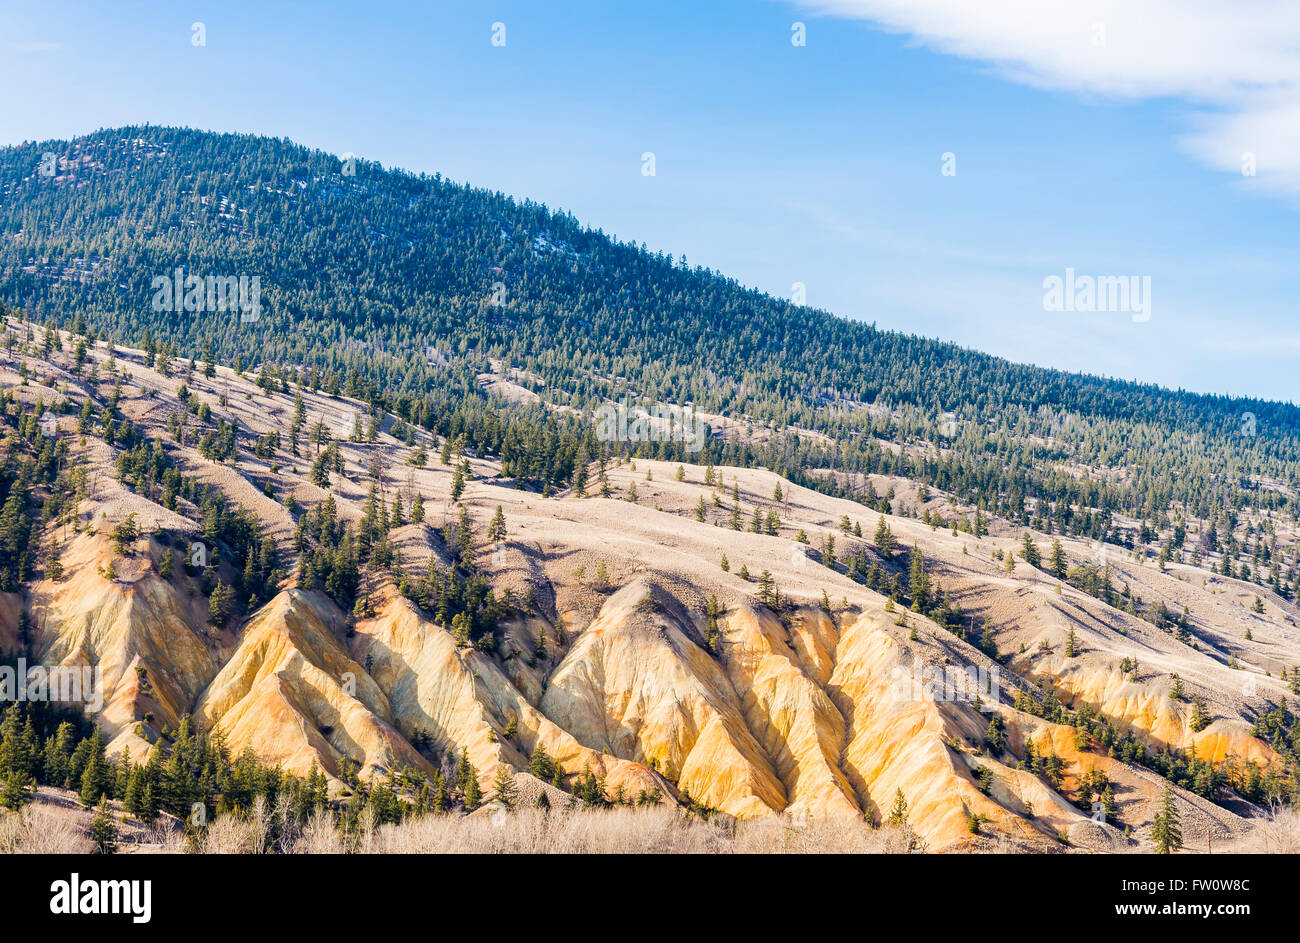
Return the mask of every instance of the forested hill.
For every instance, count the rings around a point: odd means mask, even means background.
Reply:
[[[525,372],[518,380],[553,404],[589,409],[606,398],[693,403],[701,410],[764,424],[825,432],[838,444],[815,451],[806,437],[730,455],[733,460],[768,462],[790,473],[828,464],[852,471],[903,471],[991,504],[1037,496],[1146,513],[1181,503],[1193,513],[1211,515],[1266,480],[1287,493],[1300,484],[1300,409],[1290,405],[1206,396],[1025,366],[937,341],[883,331],[746,289],[734,280],[585,228],[573,216],[491,192],[309,150],[286,140],[136,126],[0,150],[0,299],[39,323],[85,321],[103,337],[125,344],[150,343],[181,356],[204,356],[355,392],[442,432],[472,412],[485,447],[500,446],[510,433],[482,431],[482,415],[539,417],[542,408],[490,403],[475,378],[495,359]],[[155,311],[152,280],[180,268],[187,274],[260,277],[261,317],[249,323],[238,314]],[[876,440],[945,442],[945,457],[904,469]],[[572,453],[549,465],[530,452],[528,474],[562,481],[572,469]],[[1056,470],[1059,462],[1125,473],[1079,479]],[[556,431],[577,442],[582,432]]]

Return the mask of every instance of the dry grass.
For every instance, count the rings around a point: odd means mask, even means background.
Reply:
[[[470,816],[430,816],[398,825],[374,826],[367,808],[355,833],[341,835],[331,815],[319,811],[300,828],[288,824],[283,808],[270,809],[260,801],[247,814],[220,816],[202,830],[196,844],[188,845],[181,829],[160,822],[119,839],[119,853],[256,854],[260,853],[331,854],[902,854],[918,848],[916,834],[899,827],[872,829],[860,823],[822,819],[796,826],[780,815],[723,827],[690,817],[673,808],[544,811],[527,807],[513,812],[483,812]],[[0,854],[88,854],[94,850],[88,834],[89,814],[36,802],[0,818]],[[1215,850],[1230,853],[1261,854],[1300,854],[1300,811],[1282,810],[1257,822],[1245,837]],[[1026,852],[1025,848],[1002,839],[963,849],[968,852],[1003,854]]]
[[[296,824],[285,796],[273,809],[263,797],[259,796],[254,799],[252,808],[243,814],[219,816],[200,831],[194,850],[203,854],[256,854],[268,852],[290,852],[303,841],[305,832]],[[319,836],[320,820],[319,815],[308,824],[308,828],[316,827]]]
[[[90,835],[93,812],[78,806],[67,791],[41,787],[35,801],[24,806],[20,811],[4,813],[0,818],[0,854],[83,854],[95,851]],[[117,854],[157,854],[180,853],[186,850],[185,836],[175,819],[165,815],[149,824],[123,814],[116,804],[111,812],[118,825]]]
[[[43,804],[30,804],[18,811],[5,814],[0,820],[0,852],[8,854],[83,854],[93,852],[94,846],[81,822],[67,811]]]
[[[777,818],[741,823],[733,830],[686,817],[669,808],[596,810],[544,811],[532,809],[467,816],[432,816],[399,825],[362,830],[354,850],[363,853],[400,854],[514,853],[531,854],[761,854],[784,853],[905,853],[910,837],[900,828],[873,830],[861,824],[823,821],[796,828]],[[344,846],[328,829],[316,829],[313,822],[293,850],[300,853],[338,853]]]
[[[261,854],[266,848],[270,822],[268,817],[255,810],[247,816],[220,816],[204,828],[196,849],[205,854]]]
[[[186,851],[186,838],[182,829],[172,820],[160,819],[156,822],[142,826],[142,833],[137,844],[134,848],[119,841],[118,853],[180,854]]]
[[[1300,812],[1295,809],[1283,809],[1277,811],[1266,819],[1258,821],[1246,836],[1229,846],[1228,850],[1234,853],[1279,854],[1300,854]]]

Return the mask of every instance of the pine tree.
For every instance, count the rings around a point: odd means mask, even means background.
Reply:
[[[79,799],[84,806],[89,807],[93,806],[102,795],[103,759],[92,755],[84,768],[80,782]]]
[[[1151,839],[1155,846],[1155,854],[1170,854],[1182,848],[1182,839],[1179,816],[1174,802],[1171,785],[1166,784],[1160,802],[1160,806],[1154,818],[1151,830]]]
[[[91,839],[95,847],[95,854],[114,854],[117,849],[118,825],[106,798],[101,798],[97,806],[91,825]]]
[[[497,505],[494,515],[489,524],[487,531],[487,539],[492,542],[504,540],[507,534],[506,522],[503,513],[501,505]]]
[[[464,803],[467,809],[472,810],[478,807],[482,800],[482,796],[481,789],[479,785],[476,772],[471,764],[471,773],[468,779],[466,787],[464,791]]]
[[[1023,551],[1022,556],[1026,563],[1034,567],[1038,567],[1041,561],[1040,554],[1037,546],[1033,541],[1029,532],[1025,531],[1022,538],[1022,543]]]
[[[64,721],[59,726],[54,735],[46,741],[43,753],[44,775],[45,782],[51,785],[62,787],[67,786],[71,763],[75,730],[70,722]]]
[[[584,497],[588,480],[588,465],[590,461],[589,455],[584,446],[575,461],[573,485],[574,492],[577,497]]]
[[[505,809],[509,811],[515,808],[518,796],[517,789],[512,772],[505,764],[500,764],[497,769],[493,785],[492,801],[500,803]]]
[[[471,779],[475,778],[475,770],[469,759],[467,747],[462,747],[454,773],[454,782],[456,791],[463,794],[468,787]]]
[[[129,814],[139,816],[142,806],[144,786],[143,768],[139,766],[133,766],[129,772],[127,785],[123,795],[123,810]]]
[[[1059,579],[1065,579],[1067,574],[1068,567],[1065,555],[1059,539],[1053,541],[1049,567],[1051,574]]]
[[[549,756],[544,747],[539,743],[530,757],[527,771],[536,778],[544,782],[550,781],[554,774],[554,762]]]
[[[1198,694],[1193,696],[1189,719],[1189,726],[1192,731],[1199,732],[1205,729],[1209,724],[1211,720],[1210,716],[1206,708],[1203,698]]]
[[[219,579],[209,598],[209,613],[212,624],[219,628],[224,626],[234,608],[235,600],[235,594],[232,588],[223,581]]]
[[[23,772],[8,772],[6,776],[4,786],[0,793],[0,804],[12,810],[17,810],[24,804],[32,800],[30,775]]]
[[[84,744],[84,765],[80,767],[78,780],[79,799],[85,807],[89,808],[95,805],[99,798],[111,787],[110,768],[105,758],[105,747],[102,730],[96,725],[91,736],[78,745],[78,752],[82,752],[82,744]],[[78,771],[74,763],[73,774],[77,775]]]
[[[707,646],[711,652],[717,653],[719,642],[718,617],[720,609],[716,595],[711,595],[707,603],[705,640]]]
[[[757,599],[774,610],[778,608],[779,595],[775,587],[774,578],[769,570],[763,569],[759,577]]]
[[[0,723],[0,775],[9,778],[16,775],[31,776],[37,772],[34,738],[30,725],[30,716],[26,725],[20,724],[21,710],[11,706],[5,713],[3,723]]]
[[[156,819],[160,809],[160,803],[156,792],[153,783],[146,781],[140,802],[138,816],[142,821],[151,822]]]
[[[1101,801],[1107,821],[1114,821],[1118,814],[1118,806],[1112,785],[1108,782],[1103,791]]]
[[[874,545],[881,556],[887,560],[891,558],[894,550],[894,537],[883,515],[880,515],[874,537]]]
[[[908,806],[904,795],[901,788],[897,788],[893,804],[886,820],[887,824],[895,826],[906,826],[908,823]]]
[[[909,594],[912,599],[911,610],[923,613],[929,610],[931,602],[931,587],[929,578],[924,566],[924,559],[918,547],[914,545],[911,552],[911,559],[909,571]]]

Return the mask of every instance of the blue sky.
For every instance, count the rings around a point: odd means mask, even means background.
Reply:
[[[1118,24],[1104,61],[1080,60],[998,24],[919,19],[912,11],[946,1],[830,0],[821,4],[732,0],[644,4],[550,3],[71,3],[48,0],[0,14],[0,144],[76,135],[102,127],[146,122],[264,133],[540,200],[605,231],[671,252],[787,298],[800,281],[810,304],[887,327],[948,339],[1018,360],[1198,390],[1300,400],[1298,200],[1282,165],[1286,142],[1259,132],[1258,108],[1242,105],[1233,74],[1205,76],[1174,54],[1158,60],[1125,52],[1163,24]],[[1045,312],[1043,280],[1069,267],[1081,274],[1151,276],[1151,319],[1137,324],[1126,313]],[[1261,141],[1260,176],[1244,177],[1234,166],[1241,126]],[[1242,69],[1267,67],[1259,36],[1279,32],[1275,21],[1238,39]],[[1270,87],[1287,89],[1289,63],[1281,55]],[[806,23],[807,45],[790,44],[793,22]],[[505,23],[505,46],[491,45],[493,22]],[[656,176],[640,173],[645,151],[655,153]],[[945,152],[956,155],[956,176],[940,173]],[[190,42],[195,21],[206,27],[206,47]]]

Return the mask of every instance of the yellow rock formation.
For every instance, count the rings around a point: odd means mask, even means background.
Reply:
[[[292,589],[279,593],[248,623],[239,646],[198,701],[195,714],[206,727],[220,725],[233,752],[250,745],[264,761],[283,764],[286,770],[303,775],[317,762],[329,775],[337,777],[343,757],[351,759],[364,777],[407,766],[431,772],[428,762],[394,729],[388,698],[363,667],[351,659],[338,637],[342,630],[341,613],[320,592]]]

